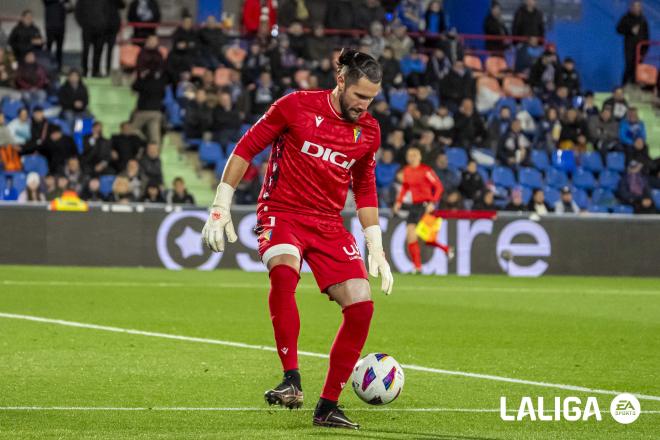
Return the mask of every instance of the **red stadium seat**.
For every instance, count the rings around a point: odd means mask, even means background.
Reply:
[[[141,49],[139,46],[130,44],[125,44],[120,46],[120,64],[123,69],[134,69],[137,64],[137,59]]]
[[[509,69],[506,61],[503,57],[491,56],[486,59],[485,67],[488,74],[492,76],[497,78],[502,76],[503,72],[507,71]]]
[[[228,61],[238,66],[241,66],[247,55],[247,52],[243,49],[237,46],[231,46],[226,50],[225,55]]]
[[[531,95],[531,90],[528,84],[527,84],[521,79],[517,77],[513,76],[508,76],[504,78],[503,84],[503,88],[506,95],[510,97],[517,98],[523,98],[527,97]]]
[[[191,72],[193,77],[203,77],[207,70],[206,68],[198,66],[196,66],[192,68]]]
[[[215,70],[215,85],[221,87],[229,85],[231,81],[230,82],[231,73],[231,69],[223,67],[221,67]]]
[[[488,76],[482,76],[477,79],[477,88],[476,107],[479,112],[483,112],[488,111],[494,108],[498,100],[503,97],[503,93],[499,83],[496,79]]]
[[[636,68],[636,82],[641,85],[646,86],[654,86],[657,84],[658,74],[658,70],[655,66],[647,64],[638,64]]]
[[[483,64],[480,58],[475,56],[470,55],[466,55],[464,58],[464,64],[473,71],[473,73],[479,72],[483,72]]]

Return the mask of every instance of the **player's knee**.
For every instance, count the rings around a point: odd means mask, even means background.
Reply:
[[[343,284],[338,302],[343,308],[354,304],[371,300],[371,296],[370,287],[368,281],[364,279],[350,279]]]
[[[271,271],[277,266],[283,265],[288,266],[292,268],[298,273],[300,265],[300,260],[296,257],[292,255],[286,255],[281,255],[275,256],[268,260],[267,265],[268,270]]]

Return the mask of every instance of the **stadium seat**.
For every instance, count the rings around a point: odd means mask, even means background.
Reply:
[[[551,168],[550,162],[547,153],[543,150],[539,150],[535,149],[531,151],[531,161],[534,167],[539,170],[545,172]]]
[[[580,209],[587,209],[589,204],[589,199],[587,194],[585,191],[578,188],[573,188],[572,191],[573,199]]]
[[[494,78],[486,76],[483,76],[477,79],[477,86],[476,107],[478,112],[481,113],[487,112],[493,109],[497,103],[504,95],[504,94],[498,81]]]
[[[489,169],[483,166],[479,165],[477,169],[478,173],[480,174],[482,178],[484,183],[489,182],[490,180],[490,176]]]
[[[620,205],[620,204],[612,207],[612,212],[618,214],[633,214],[634,210],[632,206],[628,205]]]
[[[30,155],[23,156],[22,161],[23,165],[23,169],[26,173],[37,172],[42,178],[48,173],[49,169],[47,159],[39,154],[34,154]]]
[[[609,152],[606,157],[606,165],[607,169],[619,172],[623,172],[625,169],[625,154],[621,152]]]
[[[216,163],[215,169],[215,173],[216,177],[220,178],[221,177],[228,159],[224,157]]]
[[[660,189],[654,189],[656,190],[652,190],[652,197],[655,205],[657,209],[660,209]]]
[[[131,44],[124,44],[120,46],[119,56],[120,66],[125,70],[131,70],[136,68],[137,64],[137,60],[141,49],[139,46]]]
[[[5,179],[4,175],[0,174],[0,200],[2,200],[5,187]]]
[[[591,200],[593,205],[594,204],[609,207],[611,207],[617,204],[617,200],[613,192],[609,190],[601,188],[599,188],[593,191]]]
[[[496,56],[490,56],[486,59],[485,68],[486,72],[490,75],[497,78],[502,76],[503,72],[509,69],[507,63],[504,58]]]
[[[542,118],[545,114],[542,101],[536,96],[533,96],[524,98],[521,102],[523,110],[527,111],[533,118],[538,119]]]
[[[492,169],[496,164],[496,160],[495,156],[491,150],[486,148],[474,148],[469,152],[472,159],[476,161],[479,166],[482,166],[488,169]]]
[[[508,107],[513,115],[517,115],[517,104],[515,99],[510,97],[503,97],[503,98],[499,100],[496,104],[494,111],[495,111],[495,114],[499,114],[500,111],[502,107]]]
[[[576,166],[575,155],[573,151],[569,150],[556,150],[552,155],[552,161],[553,167],[569,173],[575,172]]]
[[[219,143],[213,142],[205,142],[200,143],[199,150],[199,159],[204,166],[214,166],[218,161],[224,157],[224,154],[221,147]]]
[[[636,82],[643,86],[650,86],[654,87],[657,85],[658,75],[658,70],[655,66],[648,64],[641,63],[636,66]]]
[[[560,189],[568,184],[568,177],[564,171],[552,168],[546,173],[546,181],[549,186],[556,189]]]
[[[75,120],[73,131],[73,138],[78,148],[79,155],[83,153],[83,143],[84,137],[92,133],[92,130],[94,122],[94,118],[89,117],[87,118],[80,118]]]
[[[192,138],[184,138],[184,143],[186,147],[187,150],[190,150],[195,151],[199,149],[199,147],[203,141],[202,139]]]
[[[99,191],[102,195],[106,197],[112,193],[112,187],[114,183],[115,177],[114,175],[101,175],[99,178],[100,185],[99,186]]]
[[[251,125],[249,124],[242,124],[240,128],[240,136],[242,137],[251,127]]]
[[[495,185],[500,186],[507,188],[512,188],[517,184],[513,172],[510,168],[502,166],[498,166],[493,169],[492,175],[492,179]]]
[[[544,193],[546,202],[551,206],[554,206],[555,203],[560,200],[560,192],[556,189],[550,186],[547,186],[543,188]]]
[[[26,173],[20,172],[13,172],[11,173],[5,173],[4,176],[5,181],[4,183],[5,189],[7,186],[7,180],[11,179],[12,185],[16,190],[19,195],[26,187]]]
[[[573,185],[580,189],[590,191],[594,189],[596,185],[596,180],[591,172],[582,168],[578,168],[572,177],[572,181]]]
[[[63,134],[67,136],[71,136],[72,134],[72,129],[70,124],[66,121],[62,119],[58,118],[53,118],[49,120],[49,122],[56,125],[61,129]]]
[[[225,156],[228,158],[232,153],[236,146],[236,143],[231,142],[233,143],[228,143],[228,144],[224,146],[225,152]]]
[[[483,64],[480,58],[476,56],[470,55],[465,55],[464,58],[464,62],[465,66],[472,70],[474,75],[474,73],[483,73]]]
[[[527,97],[531,94],[531,90],[529,86],[521,79],[515,76],[509,75],[504,78],[503,83],[503,89],[506,95],[514,98],[519,99]]]
[[[604,167],[600,153],[596,152],[587,152],[582,158],[582,165],[585,169],[594,173],[601,173]]]
[[[260,165],[269,159],[271,148],[269,145],[267,148],[261,151],[261,152],[254,156],[252,162],[255,166],[259,166]]]
[[[214,82],[216,86],[221,87],[227,86],[230,84],[230,80],[232,71],[232,69],[227,68],[221,67],[215,70]]]
[[[389,92],[389,97],[390,101],[389,104],[392,109],[401,112],[405,112],[406,108],[409,98],[408,93],[404,90],[393,90]]]
[[[525,205],[527,205],[530,201],[532,197],[533,193],[532,189],[525,186],[524,185],[521,189],[522,195],[522,200]]]
[[[17,117],[20,110],[25,107],[23,101],[19,100],[5,99],[2,103],[2,112],[5,117],[5,123],[9,122]]]
[[[452,148],[448,148],[446,151],[449,167],[453,169],[462,169],[466,167],[468,162],[468,156],[466,152],[463,148],[457,147]]]
[[[529,167],[521,167],[518,174],[518,179],[519,183],[525,187],[533,189],[541,188],[543,185],[543,179],[541,173],[537,169]]]
[[[615,190],[618,186],[620,178],[620,174],[616,172],[609,170],[605,170],[600,174],[599,179],[599,186],[604,189]]]
[[[247,54],[246,50],[237,45],[233,45],[226,49],[224,53],[227,60],[231,63],[237,66],[242,66]]]
[[[593,213],[609,213],[609,209],[607,207],[598,205],[589,205],[588,209],[588,212]]]

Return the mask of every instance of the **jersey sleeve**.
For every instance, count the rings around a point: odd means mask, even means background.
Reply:
[[[426,173],[426,177],[431,185],[433,193],[433,202],[436,203],[440,200],[444,191],[444,188],[441,181],[433,169],[429,167]]]
[[[352,168],[351,172],[353,184],[353,190],[357,209],[368,207],[378,207],[378,200],[376,188],[375,173],[375,168],[376,164],[375,155],[380,145],[380,129],[377,125],[376,134],[374,138],[373,145],[369,152],[359,159]]]
[[[287,115],[295,115],[297,104],[297,93],[292,93],[277,100],[259,120],[245,133],[236,146],[233,153],[249,162],[283,133],[288,125]]]

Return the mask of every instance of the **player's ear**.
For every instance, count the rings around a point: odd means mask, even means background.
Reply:
[[[339,92],[343,92],[344,91],[345,83],[345,78],[343,74],[339,73],[337,76],[337,84]]]

